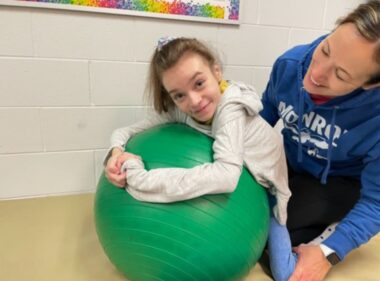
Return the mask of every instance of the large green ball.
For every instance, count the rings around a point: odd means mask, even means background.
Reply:
[[[186,201],[166,204],[146,203],[135,200],[123,189],[116,188],[102,175],[99,181],[95,201],[95,222],[99,239],[110,260],[130,281],[152,281],[156,280],[169,281],[207,281],[240,280],[258,260],[265,245],[268,232],[269,210],[266,193],[245,168],[236,189],[232,194],[209,195]],[[187,126],[178,124],[169,124],[153,128],[136,135],[128,143],[127,150],[141,156],[147,169],[166,167],[180,167],[189,168],[207,162],[213,162],[212,139]]]

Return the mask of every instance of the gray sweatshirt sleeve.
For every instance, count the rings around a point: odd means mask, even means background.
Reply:
[[[154,111],[152,111],[147,118],[132,125],[125,127],[119,128],[113,131],[111,135],[110,142],[110,146],[108,151],[103,161],[103,165],[106,166],[108,160],[111,156],[113,148],[118,147],[124,150],[126,144],[131,137],[136,134],[143,131],[158,125],[177,121],[174,114],[167,113],[159,114]]]
[[[148,117],[141,121],[129,126],[117,129],[112,133],[110,141],[111,143],[111,148],[116,147],[120,147],[124,148],[125,145],[130,138],[134,135],[140,132],[161,124],[163,124],[175,121],[172,115],[168,113],[159,114],[155,112],[151,112]]]
[[[273,212],[278,221],[284,225],[287,219],[287,206],[291,193],[288,185],[288,181],[286,159],[282,141],[280,134],[276,131],[263,119],[259,115],[251,120],[249,127],[253,129],[247,132],[247,139],[246,144],[248,148],[246,148],[245,161],[246,165],[257,181],[265,187],[269,189],[269,192],[275,196],[277,200],[277,204],[273,207]]]
[[[145,170],[142,162],[136,159],[131,159],[126,161],[122,167],[126,169],[127,187],[127,191],[135,198],[142,201],[153,202],[169,202],[185,200],[208,194],[213,194],[230,192],[234,191],[238,182],[242,170],[244,149],[243,138],[245,123],[245,116],[243,115],[220,128],[217,132],[213,146],[214,154],[214,162],[201,165],[189,169],[181,168],[166,168],[154,169],[149,171]]]

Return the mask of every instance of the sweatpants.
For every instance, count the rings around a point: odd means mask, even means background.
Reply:
[[[354,206],[358,200],[360,195],[360,189],[361,185],[359,180],[347,177],[328,177],[326,184],[322,184],[319,180],[308,174],[302,174],[294,172],[289,166],[289,185],[292,195],[288,204],[288,217],[287,226],[293,246],[297,246],[302,243],[307,243],[315,238],[323,232],[327,226],[343,219]]]

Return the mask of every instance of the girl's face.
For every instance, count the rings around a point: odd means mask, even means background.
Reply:
[[[189,115],[194,119],[201,122],[206,122],[212,119],[215,113],[221,98],[221,93],[219,83],[222,77],[220,68],[217,64],[211,68],[206,60],[198,54],[186,52],[174,66],[163,72],[162,79],[163,86],[169,94],[176,106],[183,112]]]
[[[333,97],[342,96],[347,94],[360,87],[367,88],[371,88],[375,86],[366,87],[365,83],[370,79],[372,75],[380,72],[380,68],[378,64],[373,61],[374,45],[361,36],[353,24],[348,23],[340,26],[318,45],[313,54],[311,63],[303,80],[304,87],[309,93]]]

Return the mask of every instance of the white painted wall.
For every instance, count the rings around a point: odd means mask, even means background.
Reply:
[[[289,47],[310,41],[331,29],[336,18],[363,1],[355,0],[241,0],[242,24],[238,26],[104,14],[30,8],[0,6],[0,199],[76,193],[94,191],[98,177],[102,170],[101,162],[113,129],[133,123],[144,116],[144,104],[142,98],[148,61],[158,38],[166,35],[195,37],[205,40],[218,49],[225,64],[225,75],[227,79],[241,80],[255,85],[259,93],[264,90],[274,60]]]

